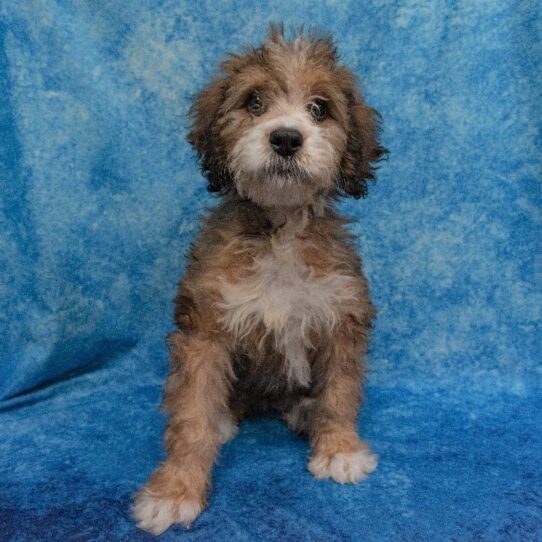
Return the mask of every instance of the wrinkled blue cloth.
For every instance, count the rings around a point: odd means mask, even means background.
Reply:
[[[212,203],[185,138],[189,101],[205,85],[225,51],[261,42],[268,21],[315,25],[334,33],[344,62],[360,76],[367,100],[384,118],[383,143],[391,152],[366,200],[341,202],[341,210],[358,221],[353,227],[379,313],[372,343],[366,402],[360,421],[361,431],[381,457],[378,470],[359,486],[345,486],[313,479],[306,470],[308,443],[290,433],[278,419],[264,418],[243,422],[238,438],[224,447],[214,471],[214,489],[207,509],[188,532],[178,526],[163,534],[163,540],[283,541],[396,540],[542,540],[542,188],[542,7],[535,1],[293,2],[121,0],[96,1],[4,0],[0,12],[0,541],[97,540],[151,540],[130,519],[130,498],[163,456],[161,437],[165,421],[158,408],[168,358],[163,338],[172,327],[172,301],[187,249],[204,209]]]

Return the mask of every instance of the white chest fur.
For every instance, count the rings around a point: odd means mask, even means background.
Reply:
[[[223,282],[221,286],[223,318],[223,325],[240,340],[250,333],[255,326],[263,324],[266,335],[270,334],[274,338],[276,349],[284,355],[286,376],[290,385],[297,384],[305,387],[310,384],[310,369],[306,353],[310,345],[310,331],[315,328],[319,332],[329,334],[337,323],[341,304],[354,295],[352,277],[337,273],[317,277],[303,262],[301,256],[302,240],[294,236],[286,238],[274,238],[271,243],[271,248],[254,261],[249,278],[236,283]]]

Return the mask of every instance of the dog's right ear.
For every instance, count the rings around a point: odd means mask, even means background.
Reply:
[[[356,198],[366,197],[368,181],[375,179],[375,164],[386,156],[388,152],[379,142],[380,122],[380,116],[377,111],[367,106],[358,90],[353,86],[345,92],[349,106],[350,126],[347,142],[347,148],[341,163],[341,174],[338,184],[339,194]],[[356,80],[351,78],[352,83]]]
[[[225,93],[228,86],[228,77],[217,77],[204,89],[197,95],[190,109],[191,125],[187,140],[196,150],[203,175],[207,178],[209,192],[227,193],[232,185],[232,179],[227,166],[227,156],[219,134],[218,122],[220,114],[220,108],[224,101]]]

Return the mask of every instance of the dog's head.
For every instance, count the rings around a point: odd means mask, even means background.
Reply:
[[[339,64],[335,47],[331,39],[312,33],[285,40],[283,28],[272,26],[265,44],[240,55],[231,55],[222,65],[221,73],[197,97],[191,110],[192,126],[188,138],[195,148],[212,192],[226,193],[232,190],[262,206],[297,206],[309,203],[319,196],[347,195],[358,198],[367,194],[367,180],[374,179],[374,163],[380,159],[385,151],[378,142],[378,112],[366,106],[357,88],[356,80],[351,71]]]

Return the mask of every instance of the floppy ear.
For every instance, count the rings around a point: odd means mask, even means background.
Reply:
[[[187,140],[196,150],[203,175],[208,179],[208,191],[226,193],[232,187],[232,179],[226,164],[226,152],[219,136],[219,128],[218,123],[220,107],[224,100],[224,95],[229,83],[227,77],[215,78],[208,86],[197,95],[190,109],[191,125]]]
[[[366,106],[360,93],[353,87],[345,92],[347,99],[349,120],[350,124],[346,148],[341,165],[341,173],[338,183],[338,194],[345,196],[351,196],[355,198],[366,197],[368,190],[367,181],[375,179],[375,164],[387,154],[387,150],[381,146],[378,140],[380,128],[380,116],[377,111]]]

